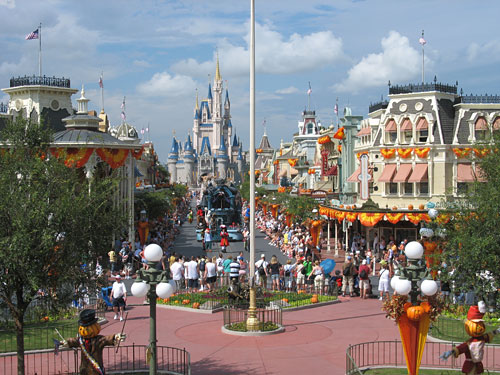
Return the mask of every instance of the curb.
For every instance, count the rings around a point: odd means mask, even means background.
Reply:
[[[245,336],[249,337],[250,336],[252,337],[267,336],[281,333],[285,331],[285,327],[281,325],[278,329],[271,331],[259,332],[261,331],[249,332],[245,332],[229,330],[223,326],[221,328],[221,332],[225,334],[237,336]]]
[[[214,309],[209,310],[203,309],[195,309],[190,307],[186,307],[169,305],[157,304],[157,307],[161,307],[161,308],[174,310],[185,311],[196,313],[207,314],[212,314],[217,313],[221,311],[223,311],[223,307],[219,307]]]
[[[338,299],[335,300],[322,302],[295,307],[287,308],[283,308],[282,311],[283,313],[291,311],[291,312],[296,311],[314,308],[321,307],[333,304],[341,303],[342,302]]]

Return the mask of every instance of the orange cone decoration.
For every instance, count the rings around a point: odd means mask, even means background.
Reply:
[[[138,224],[138,231],[141,245],[144,245],[147,239],[149,232],[149,223],[145,221],[140,221]]]
[[[285,217],[286,221],[286,225],[289,227],[291,227],[292,221],[292,216],[293,218],[292,214],[288,213],[286,213]]]
[[[315,220],[313,221],[312,221],[310,230],[311,232],[312,239],[314,246],[318,246],[320,237],[321,225],[322,224],[321,220]]]
[[[346,128],[342,127],[337,130],[338,131],[334,134],[334,138],[337,139],[341,140],[345,138],[345,129]]]
[[[266,215],[267,215],[267,204],[266,202],[262,202],[261,204],[262,206],[263,214]]]
[[[277,218],[279,205],[277,204],[272,204],[270,210],[271,208],[271,213],[274,218]]]

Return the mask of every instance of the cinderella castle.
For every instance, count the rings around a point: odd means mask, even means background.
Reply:
[[[192,137],[189,133],[184,143],[174,136],[167,163],[171,182],[183,183],[193,187],[198,186],[205,180],[215,178],[223,178],[238,184],[242,182],[243,176],[246,170],[245,155],[242,149],[242,145],[233,128],[231,121],[229,93],[226,87],[225,92],[225,98],[223,104],[223,82],[219,67],[219,60],[217,56],[215,76],[212,86],[209,82],[208,91],[208,96],[199,103],[197,93],[194,114]]]

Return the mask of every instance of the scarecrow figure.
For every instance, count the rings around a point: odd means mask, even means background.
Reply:
[[[457,346],[454,346],[452,350],[443,353],[440,357],[441,359],[446,360],[453,354],[456,359],[460,354],[464,354],[466,359],[462,367],[462,373],[470,375],[482,374],[484,371],[482,360],[484,355],[484,348],[485,344],[491,342],[494,336],[500,333],[500,328],[485,334],[485,327],[483,317],[486,311],[486,306],[484,302],[480,301],[477,306],[471,306],[468,312],[466,321],[465,322],[465,329],[467,333],[471,338],[465,342]]]
[[[83,309],[80,314],[78,336],[75,338],[70,338],[60,342],[60,346],[74,348],[79,347],[82,351],[82,356],[80,367],[80,375],[105,375],[102,354],[104,347],[114,345],[125,340],[126,335],[121,333],[105,336],[99,335],[101,328],[95,315],[97,313],[92,309]]]

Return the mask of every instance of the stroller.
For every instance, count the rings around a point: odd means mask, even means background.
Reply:
[[[104,304],[104,311],[108,311],[108,307],[112,309],[113,307],[111,299],[111,295],[112,287],[110,286],[108,287],[102,287],[101,290],[101,297]]]

